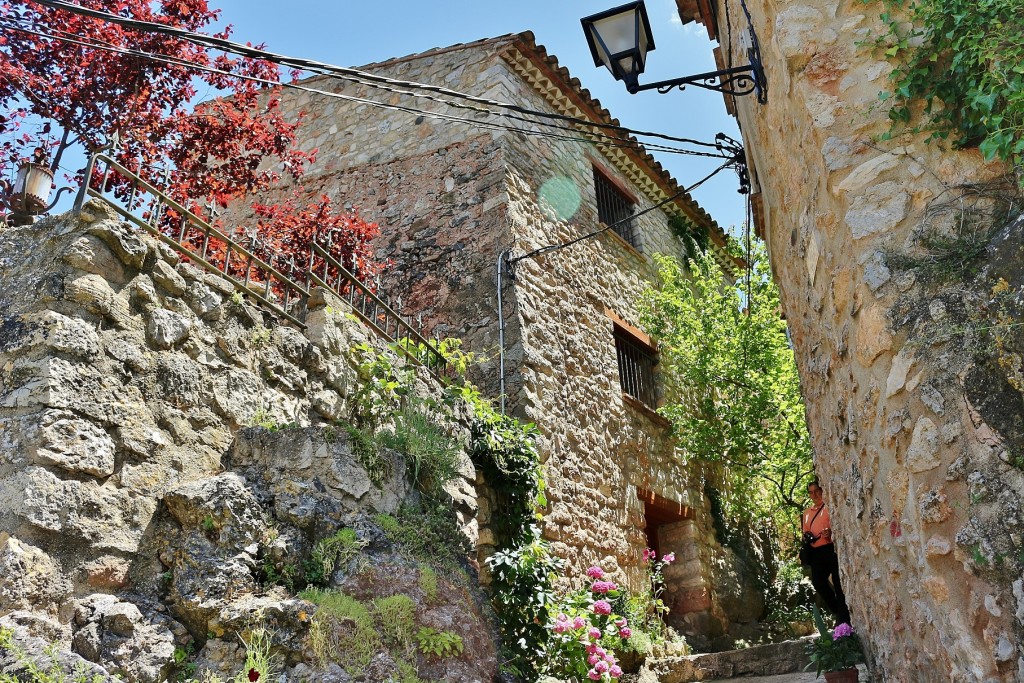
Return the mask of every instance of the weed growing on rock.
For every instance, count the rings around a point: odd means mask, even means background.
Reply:
[[[96,674],[90,676],[82,666],[72,673],[67,673],[59,664],[56,645],[52,645],[46,649],[45,654],[49,660],[48,665],[42,666],[23,649],[14,642],[14,633],[11,629],[0,628],[0,649],[9,652],[14,656],[19,674],[0,672],[0,683],[103,683],[104,676]]]
[[[440,659],[460,656],[464,650],[463,638],[452,631],[441,631],[428,627],[421,627],[416,634],[416,638],[418,649],[429,658]]]
[[[435,604],[439,596],[437,574],[429,567],[425,566],[420,568],[418,583],[426,601],[429,604]]]
[[[376,653],[383,648],[383,643],[370,610],[358,600],[339,591],[307,590],[299,594],[300,598],[316,604],[319,608],[312,621],[310,638],[314,653],[321,667],[325,667],[335,660],[347,669],[354,671],[364,669]]]
[[[388,644],[402,648],[407,648],[412,643],[415,615],[415,604],[409,596],[400,594],[375,600],[373,606],[381,623],[381,632]]]
[[[270,329],[263,326],[259,326],[254,328],[251,334],[250,340],[254,348],[258,349],[263,347],[270,341],[272,333]]]
[[[460,530],[455,513],[449,506],[443,503],[427,502],[418,507],[407,505],[400,508],[397,517],[381,514],[375,516],[374,520],[389,539],[398,545],[403,553],[420,562],[450,573],[460,573],[462,561],[470,554],[468,543]]]
[[[401,659],[397,659],[396,664],[398,671],[398,683],[428,683],[419,677],[415,667],[406,661]]]
[[[305,579],[311,585],[323,586],[328,583],[335,568],[346,564],[357,556],[362,548],[366,546],[366,541],[358,539],[354,529],[342,529],[335,534],[316,543],[309,559],[305,564]]]
[[[425,402],[415,402],[400,409],[394,413],[394,431],[383,430],[378,435],[378,442],[383,446],[405,454],[409,477],[420,491],[437,491],[458,476],[458,463],[459,447],[455,440],[438,425],[436,418],[430,414],[430,405]]]
[[[380,489],[384,480],[391,474],[392,464],[390,459],[381,454],[380,449],[372,434],[368,430],[351,425],[344,425],[349,437],[350,446],[357,460],[363,467],[372,483]]]

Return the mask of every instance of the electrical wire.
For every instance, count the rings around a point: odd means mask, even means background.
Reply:
[[[712,158],[729,159],[728,155],[694,151],[657,144],[640,145],[641,143],[599,133],[584,131],[542,122],[536,122],[520,117],[514,117],[525,122],[553,127],[587,136],[583,137],[525,130],[519,127],[471,119],[408,106],[388,104],[369,99],[327,91],[295,83],[281,82],[243,74],[237,74],[173,57],[124,48],[92,38],[84,38],[51,28],[62,36],[37,30],[0,20],[0,27],[50,39],[168,64],[259,83],[263,85],[288,88],[382,108],[459,123],[463,123],[491,130],[513,131],[530,136],[566,141],[583,142],[609,148],[643,149],[647,148],[666,153]],[[480,110],[482,113],[503,118],[513,118],[493,112]]]
[[[596,230],[565,242],[549,245],[535,249],[522,255],[508,260],[510,267],[523,260],[568,247],[606,232],[634,219],[658,209],[696,189],[725,169],[736,163],[737,159],[731,159],[689,187],[683,189],[646,209]]]
[[[657,138],[669,141],[712,148],[717,147],[714,143],[653,132],[633,129],[620,125],[603,122],[596,122],[567,115],[543,111],[477,96],[434,85],[388,78],[356,69],[338,66],[310,59],[291,57],[227,40],[194,32],[168,25],[125,18],[105,11],[88,8],[61,0],[34,0],[37,4],[112,23],[139,31],[169,35],[199,45],[314,73],[344,77],[378,84],[411,88],[462,99],[527,115],[612,130],[629,135]]]

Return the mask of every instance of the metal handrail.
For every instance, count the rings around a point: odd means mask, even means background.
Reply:
[[[425,367],[438,377],[451,371],[439,349],[440,341],[427,339],[367,285],[329,253],[329,249],[315,242],[311,243],[309,259],[305,272],[295,270],[294,258],[289,261],[290,277],[269,263],[161,190],[102,151],[91,155],[85,171],[83,186],[75,205],[75,212],[81,211],[86,196],[102,199],[120,215],[204,269],[230,282],[237,291],[254,299],[272,312],[305,329],[304,318],[312,284],[324,288],[343,300],[347,299],[354,313],[368,327],[391,344],[404,338],[411,340],[426,350],[423,359],[402,346],[397,346],[410,360]],[[107,180],[112,170],[130,183],[130,193],[124,207],[106,194]],[[181,217],[176,238],[159,229],[161,217],[171,209]],[[148,221],[132,213],[140,190],[151,196]],[[222,267],[212,263],[208,256],[211,239],[225,245]],[[244,281],[231,274],[232,253],[244,263]],[[98,190],[91,186],[98,161],[105,166]],[[263,293],[253,288],[252,270],[261,274]],[[190,244],[187,237],[197,232],[202,239],[202,248]],[[306,281],[305,285],[295,279],[296,274]],[[279,300],[283,291],[283,305]]]

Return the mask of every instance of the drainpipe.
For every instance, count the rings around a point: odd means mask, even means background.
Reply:
[[[503,417],[506,413],[505,368],[505,323],[503,314],[502,291],[503,282],[502,277],[503,271],[507,265],[511,249],[505,249],[499,253],[496,266],[497,310],[499,338],[499,387],[500,409]]]

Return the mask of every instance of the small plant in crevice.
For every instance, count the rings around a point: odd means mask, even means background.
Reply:
[[[393,354],[379,352],[368,343],[364,343],[353,346],[351,353],[357,358],[357,369],[360,383],[353,400],[354,410],[353,419],[358,426],[374,430],[386,421],[400,406],[403,398],[408,395],[416,374],[413,368],[399,364]]]
[[[401,551],[411,558],[449,574],[457,574],[463,571],[462,566],[471,551],[467,540],[461,531],[456,514],[450,506],[442,502],[424,500],[418,505],[403,505],[395,516],[382,513],[374,516],[374,520],[390,540],[398,545]]]
[[[450,631],[441,631],[428,627],[421,627],[416,634],[417,647],[426,657],[434,659],[441,659],[460,656],[464,651],[464,642],[460,635]]]
[[[188,681],[194,676],[197,666],[191,659],[194,653],[194,643],[190,642],[183,647],[179,646],[175,648],[173,655],[173,659],[176,675],[176,679],[180,681]]]
[[[435,416],[431,415],[431,403],[424,401],[413,401],[394,412],[392,417],[394,424],[393,431],[385,429],[378,433],[377,440],[380,445],[402,453],[405,457],[409,476],[419,491],[437,492],[459,475],[458,462],[460,451],[458,443],[438,424]]]
[[[0,651],[5,651],[13,657],[16,668],[22,669],[17,675],[0,671],[0,683],[104,683],[107,677],[97,674],[89,675],[84,664],[79,665],[73,672],[67,672],[60,666],[57,645],[53,643],[44,650],[46,660],[45,664],[40,664],[38,658],[30,656],[27,651],[14,642],[14,631],[0,626]]]
[[[367,542],[358,538],[355,529],[345,528],[340,530],[332,536],[322,539],[315,544],[310,557],[304,564],[304,574],[307,584],[315,586],[322,586],[327,584],[330,580],[331,575],[337,567],[346,565],[350,561],[356,558]]]
[[[413,639],[415,623],[415,604],[409,596],[399,594],[392,596],[373,600],[373,607],[379,619],[381,626],[380,631],[385,641],[390,645],[401,648],[408,648],[411,644]]]
[[[380,488],[385,480],[392,474],[392,461],[381,453],[379,445],[373,435],[367,429],[358,427],[354,425],[344,425],[349,438],[350,446],[356,459],[365,470],[372,484]]]
[[[432,604],[436,603],[439,597],[438,580],[437,574],[428,566],[422,566],[419,571],[418,585],[423,594],[427,604]]]
[[[311,622],[310,641],[314,656],[322,668],[333,662],[337,662],[350,671],[362,670],[368,665],[375,654],[383,648],[383,642],[369,607],[353,597],[339,591],[315,589],[301,592],[299,597],[317,605],[318,609]]]

